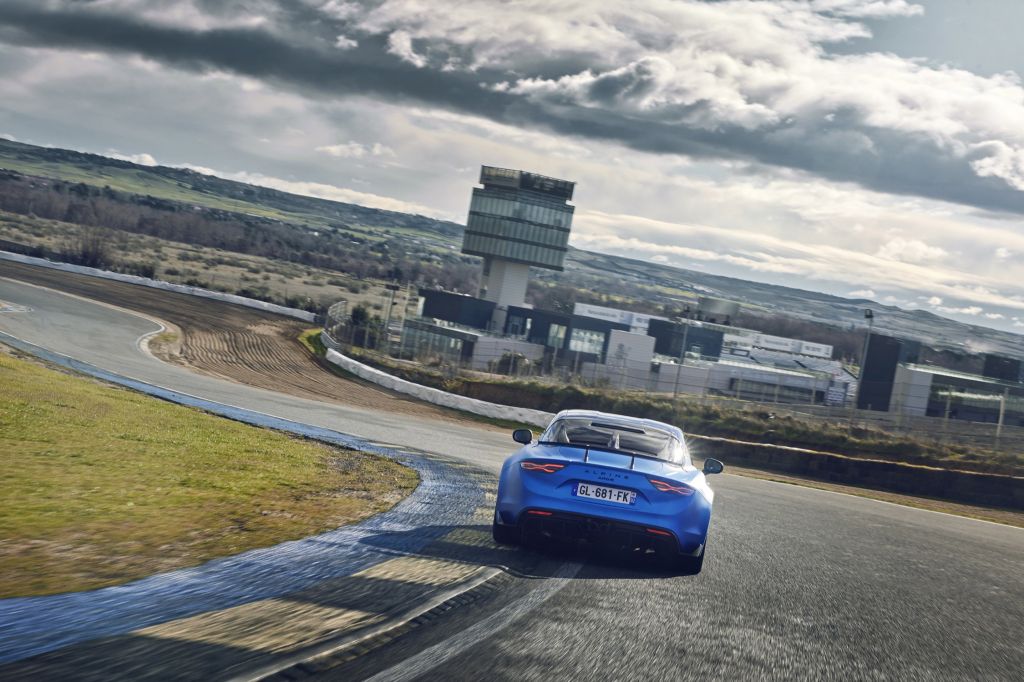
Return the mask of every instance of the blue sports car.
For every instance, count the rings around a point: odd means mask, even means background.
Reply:
[[[559,413],[536,442],[530,429],[515,430],[513,438],[524,446],[505,461],[500,475],[493,526],[494,540],[502,544],[517,544],[528,538],[550,538],[562,540],[583,540],[633,551],[650,551],[670,557],[678,568],[693,575],[702,569],[714,495],[704,476],[724,470],[720,460],[706,459],[702,471],[694,468],[681,429],[664,423],[591,411],[571,410]]]

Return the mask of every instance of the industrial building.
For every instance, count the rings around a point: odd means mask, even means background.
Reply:
[[[568,203],[573,197],[574,183],[519,170],[482,166],[479,182],[484,186],[473,189],[461,253],[483,257],[480,283],[479,298],[494,303],[489,330],[499,332],[504,329],[509,306],[525,307],[530,266],[561,271],[568,246],[574,207]]]
[[[525,171],[482,166],[479,183],[472,191],[462,253],[482,257],[478,296],[421,288],[418,315],[406,321],[400,351],[406,357],[432,356],[475,369],[492,370],[506,357],[550,370],[557,367],[613,386],[669,393],[710,393],[747,399],[842,405],[853,395],[854,378],[832,356],[831,346],[769,335],[732,325],[739,308],[737,303],[706,296],[684,306],[682,320],[584,303],[576,304],[572,313],[535,309],[525,301],[530,267],[562,270],[572,225],[574,183]]]
[[[915,417],[925,416],[1017,426],[1024,426],[1024,377],[1021,360],[990,354],[984,355],[982,375],[976,375],[919,363],[920,343],[879,334],[870,334],[863,375],[864,379],[859,391],[857,404],[860,409],[889,412]]]

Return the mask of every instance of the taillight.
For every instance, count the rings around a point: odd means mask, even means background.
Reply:
[[[672,537],[671,533],[663,530],[651,528],[647,528],[646,531],[651,534],[662,536]]]
[[[683,484],[676,484],[656,479],[649,479],[650,483],[657,489],[662,492],[666,492],[678,494],[684,496],[689,496],[695,493],[693,489]]]
[[[549,474],[558,472],[565,467],[565,464],[557,463],[547,463],[539,462],[523,461],[521,464],[521,469],[529,471],[535,471]]]

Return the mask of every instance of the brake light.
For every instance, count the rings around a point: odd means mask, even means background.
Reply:
[[[648,528],[645,530],[649,533],[657,535],[664,536],[672,537],[672,533],[658,529]]]
[[[650,483],[657,489],[662,492],[668,492],[678,494],[684,496],[689,496],[695,493],[693,489],[683,484],[675,484],[656,479],[649,479]]]
[[[565,467],[565,464],[557,463],[545,463],[539,462],[523,461],[521,464],[521,469],[529,471],[536,471],[549,474],[558,472]]]
[[[539,510],[530,510],[526,513],[541,516],[551,516],[552,512],[545,511]]]

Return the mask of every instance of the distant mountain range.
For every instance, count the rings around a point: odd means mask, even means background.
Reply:
[[[970,353],[994,353],[1024,358],[1024,336],[977,325],[970,325],[946,318],[924,310],[908,310],[866,299],[851,299],[829,294],[711,274],[611,255],[579,250],[570,252],[570,262],[589,270],[629,277],[637,281],[664,286],[683,287],[687,284],[694,293],[724,298],[754,306],[764,311],[846,328],[865,328],[864,309],[869,307],[874,313],[874,327],[877,332],[918,340],[938,350],[946,349]]]
[[[141,165],[94,154],[36,146],[0,139],[0,167],[26,174],[89,184],[153,197],[278,221],[308,230],[340,227],[367,232],[389,230],[414,235],[426,246],[450,251],[460,243],[464,226],[449,221],[301,195],[219,178],[180,168]],[[863,309],[869,307],[874,311],[876,330],[925,342],[933,348],[975,353],[992,352],[1024,358],[1024,336],[947,319],[924,310],[907,310],[864,299],[850,299],[822,293],[716,275],[617,256],[571,248],[567,257],[566,270],[583,274],[606,283],[610,292],[625,278],[636,283],[697,295],[707,295],[735,300],[768,314],[780,314],[844,328],[864,327]]]

